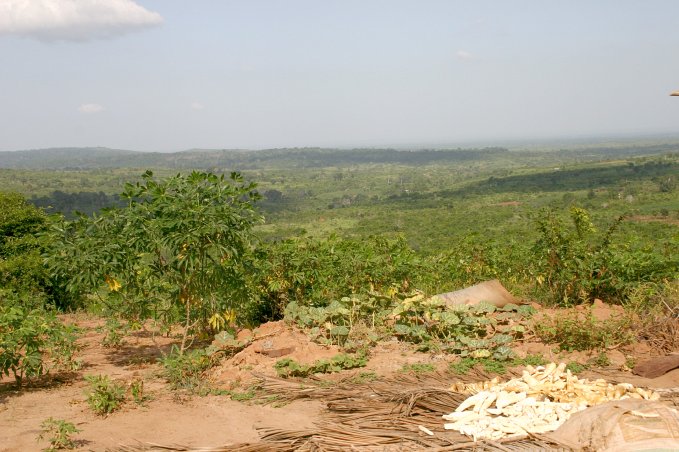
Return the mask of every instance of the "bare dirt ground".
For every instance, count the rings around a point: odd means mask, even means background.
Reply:
[[[246,442],[258,442],[258,428],[309,429],[320,417],[326,405],[318,400],[297,401],[280,407],[231,400],[229,395],[189,396],[182,392],[173,391],[159,375],[160,365],[155,360],[177,340],[143,333],[129,335],[122,347],[115,349],[101,346],[103,333],[96,331],[104,320],[68,315],[67,320],[77,323],[84,331],[79,343],[82,347],[79,356],[83,363],[82,370],[68,374],[53,375],[19,391],[13,387],[13,381],[7,378],[0,381],[0,451],[24,451],[39,450],[48,446],[46,441],[37,441],[41,422],[49,417],[64,419],[74,423],[81,432],[75,435],[80,450],[113,450],[124,445],[151,443],[167,445],[177,444],[196,447],[213,447]],[[309,341],[305,334],[281,322],[273,322],[261,326],[254,331],[240,331],[238,339],[249,341],[249,346],[212,369],[208,376],[216,387],[225,389],[246,388],[257,379],[253,374],[275,376],[274,363],[283,356],[305,363],[336,355],[337,347],[325,347]],[[152,398],[144,407],[128,401],[123,408],[106,417],[96,416],[88,406],[84,392],[87,385],[84,375],[104,374],[126,383],[143,378],[145,390]],[[437,370],[445,371],[454,357],[436,354],[415,352],[409,345],[393,340],[378,344],[373,350],[367,367],[323,378],[332,379],[365,372],[373,372],[380,376],[391,377],[403,372],[404,364],[424,363],[433,365]],[[655,379],[646,379],[632,375],[624,366],[630,358],[638,360],[660,354],[644,342],[627,347],[608,350],[610,365],[587,373],[617,381],[626,381],[641,387],[664,388],[679,388],[679,369]],[[519,356],[539,353],[549,360],[586,362],[594,353],[562,353],[534,339],[528,338],[515,349]],[[620,309],[600,303],[593,310],[597,318],[606,319]],[[559,311],[542,310],[545,315],[559,315]]]
[[[256,428],[260,426],[287,428],[308,427],[321,409],[321,404],[315,402],[290,404],[280,408],[231,401],[228,396],[186,397],[170,390],[164,380],[158,377],[159,365],[154,360],[174,341],[161,337],[155,337],[157,345],[148,337],[129,337],[126,345],[117,350],[104,348],[101,343],[104,334],[96,332],[95,328],[104,322],[97,320],[76,321],[86,332],[80,340],[82,347],[79,356],[83,361],[83,369],[70,375],[57,375],[34,386],[16,392],[10,379],[5,378],[0,385],[0,451],[25,451],[40,450],[48,445],[46,441],[37,442],[41,422],[50,416],[72,422],[81,430],[76,436],[82,449],[99,451],[134,444],[138,441],[166,444],[192,444],[204,446],[215,446],[233,443],[255,441],[259,438]],[[122,409],[104,418],[93,413],[86,402],[84,391],[88,384],[84,375],[107,374],[113,379],[128,382],[142,377],[146,390],[153,398],[144,407],[128,402]]]

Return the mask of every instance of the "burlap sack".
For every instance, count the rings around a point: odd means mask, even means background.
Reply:
[[[444,300],[448,306],[455,305],[472,305],[484,302],[495,305],[497,307],[502,307],[510,303],[517,304],[521,304],[521,301],[516,299],[497,279],[487,281],[456,291],[436,295],[436,297]]]
[[[632,399],[628,399],[607,403],[589,408],[574,415],[557,430],[544,436],[558,443],[576,450],[590,450],[610,452],[679,450],[679,415],[677,411],[660,402]]]

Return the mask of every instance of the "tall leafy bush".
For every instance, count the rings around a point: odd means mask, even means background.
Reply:
[[[107,210],[99,216],[81,218],[72,222],[64,222],[54,228],[54,247],[48,260],[51,270],[57,275],[68,279],[68,287],[73,291],[105,292],[106,305],[113,311],[137,320],[152,318],[170,322],[181,321],[183,325],[182,352],[188,345],[187,338],[193,333],[222,327],[227,318],[231,320],[250,299],[244,277],[252,242],[252,226],[261,219],[252,205],[259,198],[254,184],[245,182],[240,174],[234,172],[228,177],[195,171],[188,175],[179,175],[158,181],[149,170],[139,184],[128,184],[120,197],[128,202],[125,208]]]

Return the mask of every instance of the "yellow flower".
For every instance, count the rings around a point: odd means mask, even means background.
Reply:
[[[228,309],[221,314],[217,313],[213,314],[209,321],[211,327],[216,330],[220,330],[227,324],[231,326],[235,325],[236,315],[236,311],[232,309]]]
[[[217,313],[214,313],[209,320],[209,322],[210,326],[215,330],[221,330],[225,322],[225,321],[221,314]]]
[[[225,311],[223,315],[226,321],[230,324],[234,324],[236,320],[236,311],[233,309],[229,309]]]
[[[106,274],[105,279],[106,283],[109,285],[109,289],[114,292],[116,292],[121,288],[121,284],[113,278]]]

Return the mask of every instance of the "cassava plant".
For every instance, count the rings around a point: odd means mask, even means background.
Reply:
[[[101,294],[107,308],[135,321],[151,318],[169,323],[179,321],[184,325],[180,352],[187,350],[191,333],[206,332],[220,325],[224,312],[235,313],[249,301],[244,275],[252,240],[251,227],[261,219],[252,206],[259,197],[254,184],[245,182],[240,174],[232,173],[229,177],[195,171],[188,175],[179,175],[163,180],[156,180],[148,170],[137,184],[127,184],[121,196],[128,204],[125,208],[107,210],[99,216],[82,217],[72,222],[64,222],[54,227],[55,245],[47,260],[53,273],[68,279],[70,290]]]
[[[53,370],[71,370],[75,364],[74,360],[76,332],[74,327],[63,324],[52,309],[46,308],[40,299],[36,300],[26,296],[21,296],[11,292],[0,291],[0,375],[13,375],[18,386],[21,386],[25,378],[39,377]]]
[[[111,380],[107,375],[93,375],[84,377],[90,385],[86,391],[87,401],[91,409],[98,415],[105,416],[118,409],[125,402],[125,386],[120,382]]]
[[[597,234],[597,230],[593,224],[587,211],[577,207],[570,207],[571,226],[567,225],[563,218],[554,211],[544,211],[537,221],[540,237],[534,248],[537,264],[537,281],[539,286],[545,287],[554,303],[564,305],[570,305],[586,301],[596,296],[613,295],[614,290],[612,286],[615,275],[609,264],[612,250],[611,241],[613,234],[624,217],[620,217],[602,234]]]
[[[49,442],[49,447],[43,450],[50,452],[65,449],[74,449],[77,445],[76,441],[74,441],[70,436],[81,431],[72,423],[62,419],[54,419],[53,417],[49,417],[41,423],[41,432],[37,439],[40,440],[47,439]]]

